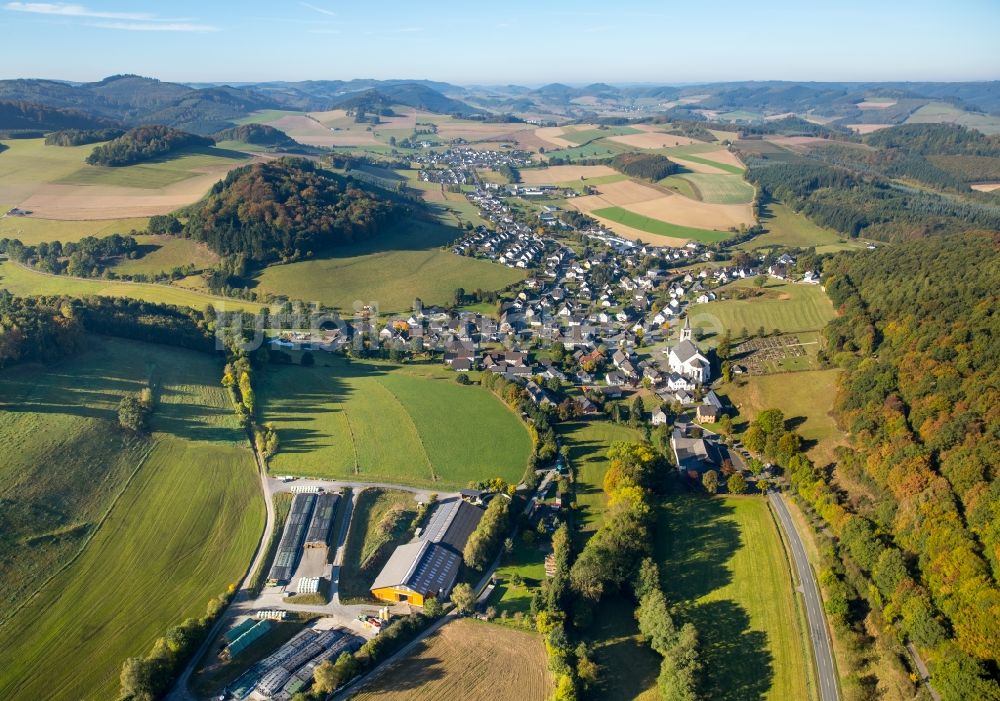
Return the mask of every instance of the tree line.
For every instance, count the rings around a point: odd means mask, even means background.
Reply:
[[[48,134],[45,139],[45,144],[68,147],[108,141],[122,136],[126,131],[119,128],[106,128],[102,129],[65,129]]]
[[[215,143],[213,139],[193,134],[161,125],[152,125],[133,128],[108,143],[97,146],[86,159],[87,164],[101,166],[120,167],[150,160],[189,148],[211,146]]]
[[[672,174],[679,172],[680,168],[678,164],[659,154],[653,153],[641,153],[631,152],[617,155],[610,162],[611,167],[629,176],[654,181],[658,181]]]

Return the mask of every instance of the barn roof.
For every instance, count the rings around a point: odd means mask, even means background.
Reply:
[[[447,547],[457,554],[461,554],[469,537],[480,521],[484,512],[482,509],[461,499],[453,497],[441,501],[437,506],[421,536],[421,540],[426,540]]]
[[[397,547],[373,583],[371,589],[402,587],[424,595],[431,594],[447,595],[455,581],[461,564],[461,557],[443,546],[424,540],[420,540]]]

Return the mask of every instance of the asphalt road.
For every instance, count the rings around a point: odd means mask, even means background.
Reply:
[[[819,590],[802,542],[789,513],[783,497],[779,492],[771,491],[769,498],[790,546],[805,602],[810,638],[812,642],[819,684],[820,701],[838,701],[839,697],[836,668],[834,664],[830,640]]]

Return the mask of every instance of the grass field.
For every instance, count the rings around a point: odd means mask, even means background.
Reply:
[[[784,204],[772,202],[766,205],[761,216],[761,223],[766,230],[765,234],[756,237],[738,246],[739,249],[750,250],[776,246],[799,247],[814,247],[821,253],[863,247],[863,243],[851,240],[835,231],[817,225],[803,215],[794,212]]]
[[[690,239],[706,243],[711,243],[724,240],[732,235],[728,232],[701,229],[677,225],[635,213],[621,207],[608,207],[594,210],[592,214],[629,227],[661,236],[685,239]]]
[[[535,634],[473,620],[462,619],[450,622],[418,645],[412,654],[388,668],[352,698],[362,701],[443,701],[447,699],[465,699],[472,701],[544,701],[554,689],[546,664],[546,655],[541,637]]]
[[[688,153],[683,155],[683,159],[691,162],[708,166],[724,171],[731,174],[741,175],[744,169],[738,166],[728,163],[724,163]]]
[[[546,578],[544,562],[546,550],[551,550],[547,545],[547,541],[541,544],[537,542],[543,538],[535,533],[535,541],[529,544],[521,538],[517,539],[513,550],[510,555],[505,556],[500,567],[496,571],[496,578],[501,581],[496,587],[488,602],[500,612],[506,611],[511,616],[518,612],[528,616],[530,609],[530,603],[533,591],[541,587]],[[516,586],[509,581],[515,574],[521,577],[523,584]]]
[[[34,587],[39,592],[0,626],[0,697],[7,699],[107,699],[116,696],[120,666],[126,657],[146,653],[155,638],[187,617],[201,615],[208,601],[242,576],[264,524],[252,459],[218,378],[221,368],[213,356],[117,339],[90,337],[88,351],[53,367],[21,366],[0,372],[0,444],[9,458],[0,465],[0,495],[5,503],[3,525],[4,547],[30,548],[30,558],[3,558],[3,581],[25,580],[18,599]],[[159,398],[149,438],[125,438],[116,427],[116,407],[123,392],[137,390],[152,383]],[[10,588],[5,586],[4,603],[9,605]]]
[[[905,123],[909,124],[916,123],[952,123],[959,124],[976,129],[986,134],[1000,134],[1000,118],[994,116],[977,113],[969,112],[944,102],[932,102],[919,108],[908,117]]]
[[[219,310],[245,310],[255,313],[266,305],[234,299],[213,296],[177,287],[164,285],[129,283],[122,281],[110,281],[98,279],[82,279],[63,275],[52,276],[24,268],[10,261],[0,263],[0,287],[20,296],[43,295],[65,295],[79,297],[94,296],[131,298],[145,301],[203,309],[210,305]]]
[[[352,515],[350,528],[345,546],[343,562],[339,576],[339,590],[341,601],[370,597],[369,588],[395,546],[406,542],[410,523],[417,510],[417,504],[413,493],[402,491],[368,488],[359,495]],[[394,519],[395,528],[385,531],[379,526],[390,512],[399,515]],[[371,557],[376,555],[381,549],[381,554],[363,571],[362,566]]]
[[[634,616],[635,606],[631,600],[619,595],[602,598],[592,624],[582,631],[584,638],[592,645],[595,661],[602,667],[600,687],[587,697],[604,701],[659,701],[661,697],[656,687],[656,680],[660,670],[661,658],[640,638],[637,623]]]
[[[723,701],[809,699],[814,697],[810,658],[788,564],[781,540],[765,499],[758,497],[714,498],[675,496],[663,504],[657,529],[656,554],[663,568],[665,590],[669,600],[679,605],[681,619],[693,621],[698,630],[706,697]]]
[[[840,371],[836,369],[809,371],[791,374],[780,374],[749,377],[724,386],[719,393],[726,395],[740,413],[740,418],[750,422],[760,411],[770,408],[780,408],[806,442],[808,456],[819,465],[827,465],[835,460],[835,448],[846,443],[845,436],[837,427],[832,412]]]
[[[148,225],[148,218],[143,217],[112,220],[65,220],[43,219],[32,217],[0,217],[0,238],[17,239],[28,246],[43,242],[59,241],[64,243],[77,241],[87,236],[104,237],[115,233],[126,234],[133,230],[144,231]]]
[[[57,184],[62,184],[96,186],[100,185],[148,189],[158,189],[195,176],[200,172],[223,165],[235,165],[248,159],[247,153],[210,146],[178,154],[175,156],[157,159],[124,167],[111,167],[84,165],[79,169],[65,176],[51,181]]]
[[[454,375],[438,365],[393,365],[385,363],[349,362],[320,352],[315,367],[275,366],[262,375],[259,393],[264,419],[275,423],[281,440],[281,451],[269,461],[272,473],[377,481],[432,487],[465,487],[469,481],[499,476],[513,483],[521,479],[530,451],[530,440],[519,419],[491,394],[476,386],[461,386],[454,382]]]
[[[739,204],[752,202],[755,192],[753,186],[740,177],[727,174],[697,173],[686,173],[669,176],[659,183],[668,187],[676,186],[681,194],[704,202],[720,204]],[[687,185],[686,191],[683,183]]]
[[[607,465],[606,453],[612,443],[621,441],[630,442],[641,441],[644,437],[636,430],[606,421],[593,420],[557,424],[561,439],[565,441],[569,449],[569,459],[576,472],[576,509],[583,531],[595,530],[600,523],[606,502],[603,486],[603,480]]]
[[[339,249],[335,254],[325,258],[267,267],[256,278],[258,290],[302,300],[315,301],[344,310],[353,310],[355,301],[376,302],[382,312],[403,312],[412,309],[415,298],[420,298],[426,305],[450,303],[457,287],[468,289],[500,289],[525,278],[525,271],[505,267],[491,262],[458,256],[443,248],[459,234],[458,229],[412,221],[371,241]]]
[[[190,239],[168,236],[150,235],[136,237],[142,256],[135,259],[125,259],[112,267],[117,274],[130,275],[142,274],[153,275],[163,272],[168,272],[175,268],[193,264],[198,271],[218,263],[219,257],[204,244]]]
[[[832,304],[820,286],[788,283],[768,280],[763,289],[764,296],[745,299],[729,299],[697,305],[692,314],[692,325],[716,332],[727,330],[737,336],[743,328],[754,334],[761,326],[768,332],[777,329],[784,333],[819,330],[836,315]],[[745,286],[752,285],[754,281],[746,280],[735,284]]]
[[[610,127],[604,128],[583,129],[578,131],[572,130],[565,130],[561,138],[575,144],[582,145],[598,139],[602,139],[615,136],[621,136],[642,133],[635,129],[630,127]]]

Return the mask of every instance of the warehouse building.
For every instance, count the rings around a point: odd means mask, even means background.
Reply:
[[[371,587],[372,595],[381,600],[394,603],[403,602],[423,607],[427,598],[446,598],[454,585],[462,564],[462,553],[469,537],[482,519],[483,509],[457,498],[451,498],[438,504],[427,526],[416,541],[397,547]]]
[[[337,494],[321,494],[316,496],[314,508],[304,544],[305,548],[319,548],[328,546],[334,517],[336,511],[339,498]]]
[[[309,527],[317,498],[316,494],[300,493],[295,495],[289,512],[267,582],[268,586],[273,586],[288,583],[297,563],[301,548]]]

